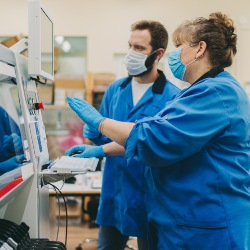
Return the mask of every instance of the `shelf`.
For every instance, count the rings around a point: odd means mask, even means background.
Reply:
[[[109,85],[95,85],[94,87],[93,85],[93,89],[92,92],[95,93],[104,93],[106,90],[108,86]]]
[[[45,105],[45,109],[69,109],[71,108],[67,105],[69,104],[54,104],[56,105],[52,104],[50,105]]]
[[[61,135],[69,135],[70,133],[70,131],[66,129],[55,129],[53,130],[46,130],[46,135],[58,136]]]

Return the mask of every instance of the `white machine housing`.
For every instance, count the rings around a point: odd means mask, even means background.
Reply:
[[[45,129],[42,119],[41,111],[35,109],[33,104],[39,102],[39,98],[36,87],[36,83],[31,79],[28,70],[28,58],[5,47],[0,44],[0,58],[1,62],[0,73],[0,81],[12,84],[17,84],[20,103],[22,111],[24,129],[26,133],[26,139],[28,146],[26,150],[29,150],[30,156],[30,162],[21,167],[23,181],[12,189],[4,196],[0,198],[0,218],[10,220],[18,224],[25,222],[30,228],[29,233],[31,238],[49,238],[49,198],[48,187],[41,187],[41,181],[39,177],[39,173],[42,167],[49,159]]]

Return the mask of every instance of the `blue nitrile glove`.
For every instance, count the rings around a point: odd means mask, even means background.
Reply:
[[[103,135],[98,131],[92,128],[86,124],[84,125],[87,126],[86,132],[84,127],[83,129],[83,136],[91,140],[94,144],[100,146],[98,145],[103,145],[108,143],[112,141],[107,137]],[[99,134],[100,135],[96,138],[92,138],[97,135],[98,132]]]
[[[83,136],[88,139],[92,141],[94,144],[98,145],[102,145],[106,142],[103,141],[103,137],[101,133],[95,129],[92,128],[86,124],[85,124],[83,128]]]
[[[96,109],[87,102],[79,98],[75,98],[67,97],[68,102],[69,106],[73,109],[82,120],[91,127],[97,130],[101,121],[105,119]]]
[[[83,158],[97,157],[98,158],[104,157],[106,156],[103,150],[102,146],[94,146],[85,144],[83,145],[77,145],[72,147],[65,152],[65,155],[69,156],[73,154],[75,153],[73,152],[81,151],[81,153],[75,155],[74,157]]]
[[[19,153],[23,152],[23,148],[22,141],[21,137],[15,133],[13,133],[9,135],[4,135],[3,145],[3,149],[9,152],[14,153]]]
[[[83,128],[83,133],[84,137],[90,139],[90,140],[99,138],[100,136],[101,138],[101,133],[97,130],[92,128],[86,124],[85,124]]]
[[[15,156],[5,161],[1,162],[0,163],[0,172],[7,172],[12,170],[20,166],[21,164],[22,166],[22,161],[25,159],[23,154],[21,155]]]

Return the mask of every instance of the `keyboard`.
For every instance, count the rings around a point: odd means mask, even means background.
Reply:
[[[62,156],[58,158],[48,166],[48,170],[49,169],[54,172],[61,173],[71,173],[78,172],[85,173],[89,171],[95,171],[99,160],[98,158],[78,158],[67,156]]]

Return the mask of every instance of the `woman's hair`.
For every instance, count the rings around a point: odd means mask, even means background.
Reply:
[[[199,43],[201,41],[205,41],[207,45],[207,49],[209,54],[210,63],[215,67],[219,66],[223,68],[227,67],[231,65],[233,56],[237,53],[237,49],[236,45],[237,41],[237,35],[234,33],[235,31],[233,20],[226,15],[220,12],[216,12],[209,15],[208,19],[200,17],[192,21],[186,21],[179,26],[174,32],[173,37],[173,41],[176,46],[184,42],[190,42],[190,45]]]
[[[137,22],[136,22],[131,25],[131,31],[140,30],[148,30],[151,35],[151,45],[153,49],[153,51],[158,49],[160,48],[164,48],[162,49],[166,50],[168,43],[168,33],[164,26],[160,23],[155,21],[142,20]]]

